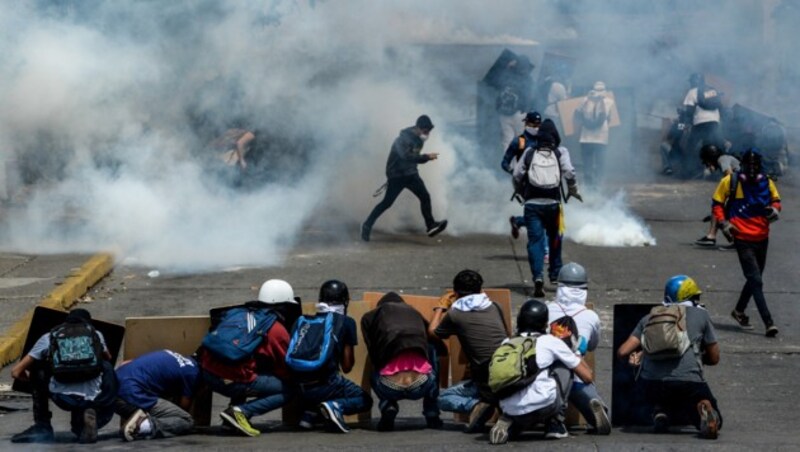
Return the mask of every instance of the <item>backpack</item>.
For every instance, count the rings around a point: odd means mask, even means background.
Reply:
[[[690,348],[691,344],[686,325],[686,307],[678,305],[652,307],[648,319],[644,327],[641,338],[642,347],[646,355],[652,360],[662,360],[680,358]]]
[[[103,351],[103,345],[95,329],[91,324],[82,321],[65,323],[54,328],[50,333],[49,355],[50,359],[50,368],[53,378],[62,383],[73,383],[89,381],[97,377],[102,373]]]
[[[528,169],[528,181],[533,187],[546,189],[550,189],[559,187],[561,183],[561,178],[560,153],[557,149],[544,145],[540,145],[532,150],[533,154]]]
[[[701,108],[707,110],[717,110],[722,108],[721,94],[717,92],[714,88],[706,86],[701,86],[697,88],[697,105]]]
[[[598,100],[587,100],[581,108],[580,121],[583,127],[590,129],[597,129],[603,126],[607,119],[608,115],[606,108],[604,99],[602,98]]]
[[[207,350],[216,358],[229,363],[237,363],[250,357],[260,345],[277,318],[275,313],[261,309],[253,309],[246,307],[235,307],[225,312],[218,325],[204,336],[202,343],[203,347]]]
[[[306,316],[299,317],[293,328],[291,338],[285,359],[287,364],[292,370],[309,375],[314,375],[334,371],[337,363],[335,354],[337,350],[338,336],[344,322],[344,316],[328,312],[324,315]]]
[[[511,338],[498,347],[493,354],[489,364],[489,373],[488,384],[491,390],[497,397],[502,399],[508,397],[531,384],[535,379],[539,371],[536,361],[536,341],[539,335],[531,336],[520,336]]]
[[[505,115],[511,115],[520,110],[519,105],[519,94],[510,86],[506,86],[496,99],[496,108],[499,113]]]
[[[574,319],[574,317],[587,310],[584,308],[572,315],[567,314],[563,307],[559,304],[555,303],[562,311],[564,315],[549,324],[550,334],[561,339],[565,342],[567,346],[574,351],[578,349],[579,345],[579,334],[577,325]]]

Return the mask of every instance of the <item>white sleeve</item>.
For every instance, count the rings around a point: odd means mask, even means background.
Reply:
[[[569,152],[567,148],[563,146],[559,146],[560,158],[560,164],[563,177],[567,179],[575,179],[575,170],[572,164]]]
[[[542,369],[547,368],[557,361],[561,362],[570,369],[574,369],[580,364],[581,358],[576,355],[562,340],[548,334],[542,336],[537,340],[536,359],[537,365]]]
[[[522,182],[524,177],[526,177],[527,173],[527,169],[528,169],[524,163],[529,153],[532,152],[531,148],[527,148],[516,164],[513,170],[513,176],[514,180],[518,182]]]
[[[50,337],[50,333],[44,333],[36,342],[28,353],[29,356],[38,361],[46,359],[49,353]]]
[[[689,106],[693,107],[697,105],[697,89],[695,88],[691,88],[687,93],[683,102],[684,107],[685,106]]]

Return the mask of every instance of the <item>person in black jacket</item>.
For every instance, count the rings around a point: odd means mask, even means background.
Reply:
[[[422,214],[425,221],[428,236],[432,237],[443,231],[447,225],[447,220],[435,221],[432,214],[431,199],[423,181],[419,175],[417,166],[438,158],[439,153],[421,153],[422,148],[434,126],[430,118],[426,115],[421,115],[414,126],[403,129],[393,143],[387,162],[386,169],[387,181],[384,199],[376,206],[361,226],[361,236],[364,241],[369,241],[372,228],[375,222],[384,212],[388,210],[403,190],[408,188],[420,201]]]
[[[423,412],[428,428],[440,429],[443,425],[438,404],[439,389],[438,376],[438,362],[436,350],[429,342],[428,323],[419,312],[408,304],[396,293],[390,292],[381,298],[376,308],[363,315],[361,322],[361,328],[371,361],[375,370],[371,378],[372,388],[380,399],[379,408],[382,415],[378,427],[379,431],[393,431],[395,418],[399,410],[397,400],[414,400],[423,399]]]

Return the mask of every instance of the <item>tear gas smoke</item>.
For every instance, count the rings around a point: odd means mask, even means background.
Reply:
[[[746,8],[723,2],[578,2],[478,1],[445,2],[301,1],[244,2],[201,0],[190,2],[40,0],[36,2],[0,1],[0,148],[7,168],[26,186],[13,188],[26,195],[24,209],[9,210],[0,243],[6,249],[30,252],[94,251],[108,248],[143,265],[190,270],[279,263],[306,224],[346,232],[349,240],[376,200],[369,196],[382,183],[385,160],[392,140],[421,113],[429,114],[437,126],[424,151],[441,153],[440,160],[421,166],[438,218],[450,218],[449,233],[507,232],[507,217],[520,209],[508,201],[510,182],[497,168],[503,149],[480,149],[473,140],[476,86],[504,46],[524,46],[536,57],[546,48],[565,49],[581,62],[574,75],[576,83],[604,79],[608,86],[636,86],[645,111],[653,99],[683,95],[687,73],[712,68],[722,70],[762,50],[755,38],[729,32],[746,22],[760,2],[746,2]],[[569,236],[578,242],[613,246],[641,244],[653,239],[616,198],[604,203],[568,206]],[[253,161],[244,177],[223,166],[207,144],[231,126],[256,130],[261,162]],[[386,230],[421,226],[416,199],[404,195],[375,227]],[[446,58],[426,59],[424,44],[430,42],[471,44]],[[756,86],[762,77],[759,64],[752,73],[739,64],[727,74],[744,86]],[[631,232],[609,243],[610,231],[622,232],[629,223]],[[699,20],[713,13],[716,20],[700,28]],[[636,14],[644,25],[632,27],[628,14]],[[696,14],[682,14],[680,4]],[[608,223],[596,220],[601,210]]]

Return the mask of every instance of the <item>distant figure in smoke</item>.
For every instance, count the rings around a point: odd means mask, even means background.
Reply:
[[[684,137],[688,132],[687,124],[691,125],[691,112],[687,113],[686,109],[682,105],[676,109],[678,117],[673,119],[663,138],[659,148],[661,156],[662,168],[662,175],[673,175],[673,162],[683,155],[682,144],[685,142]]]
[[[699,170],[697,162],[697,157],[702,146],[708,144],[713,144],[724,149],[724,141],[720,129],[720,120],[721,94],[711,87],[706,85],[703,74],[696,73],[691,75],[689,80],[691,87],[684,98],[683,105],[692,113],[692,125],[687,146],[682,161],[682,174],[685,179],[699,175]]]
[[[565,69],[558,69],[553,74],[546,77],[543,86],[547,88],[543,93],[543,115],[545,119],[550,119],[556,124],[560,126],[561,122],[558,110],[557,103],[567,99],[569,92],[566,83]]]
[[[576,117],[581,125],[580,142],[582,154],[583,169],[587,185],[593,186],[599,183],[604,174],[605,159],[609,138],[609,120],[614,102],[607,93],[605,84],[601,81],[597,81],[587,95],[586,99],[576,112]]]
[[[712,174],[718,171],[724,176],[728,176],[740,170],[740,162],[734,156],[723,154],[721,150],[715,145],[706,145],[701,148],[700,155],[701,160],[708,174]],[[716,245],[716,237],[719,225],[713,214],[710,218],[710,225],[707,234],[695,241],[695,245],[701,246],[712,247]]]
[[[534,66],[525,55],[519,55],[509,61],[494,86],[498,93],[496,100],[496,109],[498,114],[501,131],[501,147],[505,148],[513,138],[521,133],[524,113],[530,105],[530,95],[532,82],[530,74]]]
[[[781,209],[780,196],[774,183],[763,171],[761,152],[752,147],[742,155],[741,172],[736,172],[722,178],[712,198],[712,213],[725,235],[732,237],[746,281],[736,305],[731,315],[743,329],[752,329],[748,317],[744,312],[751,298],[753,298],[766,329],[765,333],[768,338],[778,335],[778,329],[774,324],[764,296],[762,275],[765,267],[769,240],[770,224],[778,220]]]
[[[420,201],[422,214],[426,224],[427,234],[430,238],[443,231],[447,225],[447,220],[435,221],[432,214],[431,199],[423,181],[419,175],[417,166],[438,158],[439,153],[420,153],[434,126],[430,118],[426,115],[421,115],[414,126],[403,129],[392,145],[386,166],[387,183],[377,191],[376,196],[385,188],[385,197],[373,210],[361,226],[361,236],[364,241],[369,241],[372,228],[375,222],[386,210],[390,208],[401,192],[405,189],[410,190]]]
[[[247,165],[245,157],[256,137],[254,132],[243,128],[232,128],[227,130],[223,135],[216,139],[211,143],[211,147],[221,153],[220,157],[228,166],[238,166],[243,172],[247,167]]]

